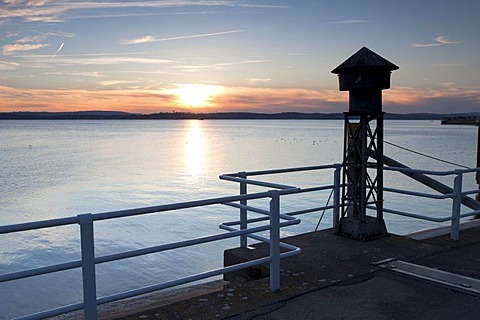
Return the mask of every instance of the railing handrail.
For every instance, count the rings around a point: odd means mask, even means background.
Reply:
[[[265,175],[289,173],[304,171],[308,171],[328,169],[333,169],[343,166],[337,162],[333,164],[321,165],[314,166],[294,167],[277,169],[273,169],[254,171],[246,171],[242,172],[232,173],[223,174],[218,177],[222,180],[224,176],[236,177],[240,177],[241,174],[245,174],[246,176]]]
[[[396,171],[404,173],[418,173],[428,175],[436,175],[441,176],[454,175],[453,188],[448,187],[444,188],[440,195],[412,191],[390,188],[384,188],[384,191],[433,199],[443,199],[452,198],[452,207],[450,216],[442,217],[432,217],[409,212],[384,208],[384,211],[394,214],[403,216],[435,222],[442,222],[451,221],[451,229],[450,236],[452,240],[459,240],[460,223],[460,219],[478,215],[480,211],[476,202],[466,196],[480,192],[480,189],[466,190],[468,191],[463,190],[463,175],[467,173],[480,172],[480,168],[458,169],[446,171],[438,171],[422,170],[400,167],[385,167],[385,169],[392,171]],[[461,213],[461,208],[462,202],[470,207],[473,211],[465,213]],[[438,189],[431,187],[438,191]]]
[[[465,173],[480,172],[480,168],[457,169],[451,170],[438,171],[436,170],[429,170],[419,169],[400,167],[388,166],[384,166],[383,170],[391,171],[395,171],[413,173],[417,173],[429,175],[445,176],[450,175],[455,175],[459,173]]]
[[[185,209],[216,204],[221,204],[225,202],[233,202],[245,199],[249,200],[269,197],[269,192],[261,192],[244,195],[239,195],[198,200],[161,205],[138,208],[97,213],[92,214],[94,221],[113,219],[155,213]],[[70,217],[45,220],[0,226],[0,234],[10,233],[14,232],[27,231],[46,228],[69,225],[78,224],[79,220],[78,216],[74,216]]]
[[[207,199],[163,205],[91,214],[82,214],[78,216],[1,226],[0,234],[56,227],[80,223],[81,235],[82,259],[54,265],[26,270],[0,275],[0,282],[22,279],[81,267],[83,271],[84,293],[84,302],[49,310],[23,317],[18,319],[39,319],[85,308],[85,317],[95,319],[97,305],[143,294],[214,276],[270,261],[272,270],[271,285],[272,290],[277,290],[279,286],[279,275],[274,274],[279,272],[279,264],[277,259],[300,253],[300,248],[281,243],[278,229],[283,227],[301,223],[298,218],[287,216],[279,213],[279,202],[280,192],[272,189],[272,191]],[[220,225],[221,229],[229,231],[226,233],[222,233],[133,250],[98,257],[94,256],[93,224],[96,221],[177,210],[236,202],[270,197],[270,210],[264,212],[269,215],[266,220],[270,220],[269,224],[238,230],[227,224]],[[103,263],[201,244],[245,235],[270,244],[270,246],[287,249],[289,251],[280,253],[279,249],[271,252],[269,256],[251,261],[213,270],[147,287],[136,289],[105,297],[96,298],[95,271],[95,265]],[[269,230],[273,240],[252,234]],[[90,294],[85,293],[85,287],[89,287]]]
[[[393,171],[404,173],[415,173],[427,175],[446,176],[455,175],[454,188],[450,188],[451,192],[437,194],[384,187],[383,191],[407,195],[440,200],[443,199],[452,199],[453,203],[452,208],[452,214],[447,217],[432,217],[415,213],[410,213],[403,211],[384,208],[384,211],[393,214],[399,215],[436,222],[441,222],[452,221],[452,231],[451,238],[456,241],[459,236],[458,226],[461,218],[476,216],[480,213],[480,209],[465,213],[460,213],[461,197],[477,193],[480,193],[480,189],[476,189],[465,191],[461,182],[463,174],[476,172],[480,172],[480,168],[472,168],[449,170],[440,171],[388,166],[384,166],[384,170]],[[220,179],[238,182],[245,186],[249,184],[275,187],[275,184],[263,181],[260,183],[256,180],[247,179],[248,176],[274,174],[296,172],[304,170],[314,170],[335,168],[336,170],[343,166],[340,164],[280,169],[246,172],[241,172],[221,175]],[[327,189],[333,186],[328,186],[308,188],[288,188],[288,186],[280,185],[280,191],[284,194],[302,193],[308,190],[311,191]],[[339,204],[332,206],[337,209],[343,205]],[[306,212],[318,211],[316,210],[303,210]],[[298,214],[305,213],[300,210]],[[327,205],[325,209],[331,209]],[[243,245],[247,244],[244,240]],[[290,213],[291,216],[296,213]],[[345,185],[340,186],[345,188]]]
[[[443,199],[452,198],[453,195],[454,197],[454,193],[440,194],[439,195],[428,193],[411,191],[400,189],[384,187],[383,190],[387,192],[395,193],[400,194],[409,195],[427,198],[436,199],[438,200]]]

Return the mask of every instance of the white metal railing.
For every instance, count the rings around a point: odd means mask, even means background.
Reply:
[[[293,211],[285,214],[285,216],[291,216],[333,209],[333,219],[332,226],[337,226],[340,214],[340,195],[342,186],[340,182],[342,165],[340,164],[326,165],[264,170],[260,171],[243,172],[224,174],[219,176],[220,179],[239,183],[241,195],[247,194],[247,186],[252,185],[270,188],[274,188],[282,190],[282,194],[294,194],[327,190],[333,190],[333,205],[328,205],[300,210]],[[328,185],[314,187],[300,188],[293,186],[274,183],[265,181],[250,179],[247,177],[274,175],[300,172],[322,170],[330,170],[334,169],[332,184]],[[227,204],[240,209],[240,220],[239,222],[240,230],[246,229],[249,223],[260,221],[267,218],[247,219],[247,211],[255,211],[255,209],[247,205],[247,199],[243,199],[239,204]],[[247,247],[247,236],[240,236],[240,247]],[[227,225],[220,226],[228,231]]]
[[[0,275],[0,282],[10,281],[77,268],[82,268],[83,290],[83,302],[41,312],[17,318],[18,319],[41,319],[83,309],[85,319],[97,319],[97,305],[103,304],[152,292],[204,279],[260,264],[270,263],[270,287],[273,292],[280,288],[280,259],[300,253],[300,248],[280,242],[280,228],[300,223],[300,220],[280,213],[280,199],[281,191],[272,190],[267,192],[209,199],[134,209],[93,214],[83,214],[73,217],[63,218],[4,226],[0,226],[0,234],[19,232],[31,230],[78,224],[80,229],[81,260]],[[261,198],[270,198],[270,207],[263,212],[267,215],[268,224],[260,226],[238,230],[232,227],[235,223],[220,225],[228,232],[172,243],[103,256],[95,257],[94,221],[106,220],[126,217],[220,204],[232,203]],[[149,254],[231,238],[240,236],[249,236],[270,244],[270,252],[269,256],[246,262],[204,272],[178,279],[116,294],[97,298],[95,267],[99,264]],[[254,234],[263,231],[269,231],[269,238],[261,237]],[[280,253],[280,247],[287,249],[287,252]]]
[[[281,189],[285,194],[292,193],[333,189],[334,198],[334,205],[313,208],[286,213],[285,215],[291,216],[329,209],[333,209],[333,220],[332,225],[337,227],[339,216],[339,210],[343,205],[340,199],[340,188],[344,186],[340,184],[340,180],[342,165],[340,164],[270,170],[233,173],[221,175],[220,179],[236,182],[240,183],[240,194],[247,194],[247,185],[253,185]],[[436,181],[437,185],[442,185],[445,192],[436,194],[386,187],[382,188],[384,192],[402,194],[412,196],[439,200],[452,199],[452,205],[448,215],[443,217],[434,217],[427,213],[423,214],[409,212],[387,208],[384,206],[383,211],[390,214],[402,216],[434,222],[444,222],[451,221],[451,230],[450,234],[452,240],[458,240],[460,229],[460,219],[480,215],[480,202],[466,196],[480,193],[480,189],[463,190],[463,176],[468,173],[480,172],[480,168],[463,169],[444,171],[421,170],[404,167],[391,167],[385,166],[384,170],[397,172],[405,174],[416,174],[438,176],[454,176],[453,184],[452,188]],[[326,169],[334,169],[334,184],[311,188],[297,188],[287,185],[281,185],[260,180],[247,179],[249,177],[254,176],[278,174],[317,170],[324,170]],[[234,205],[240,209],[240,229],[246,229],[249,223],[257,220],[247,220],[247,210],[249,207],[245,199],[241,205]],[[476,208],[462,214],[461,209],[462,201],[465,205]],[[247,246],[247,236],[240,238],[240,246]],[[370,209],[377,209],[372,206],[366,206]],[[388,205],[388,199],[384,202]]]
[[[325,210],[333,210],[332,226],[337,226],[342,205],[341,200],[341,164],[234,173],[221,175],[220,179],[240,183],[240,195],[125,210],[91,214],[82,214],[78,216],[4,226],[0,226],[0,235],[8,233],[78,224],[80,229],[81,260],[72,261],[40,268],[26,270],[0,275],[0,282],[9,281],[77,268],[82,268],[83,290],[83,302],[65,306],[18,318],[19,319],[40,319],[83,309],[86,319],[96,319],[98,305],[148,293],[200,280],[260,264],[270,263],[270,287],[272,291],[278,290],[280,286],[280,259],[300,253],[300,248],[280,242],[280,228],[301,223],[295,216]],[[95,268],[98,264],[206,243],[236,237],[240,237],[240,246],[247,247],[247,237],[270,244],[270,254],[266,257],[226,267],[207,271],[182,278],[108,296],[97,298]],[[220,228],[229,232],[187,240],[103,256],[95,257],[94,221],[104,220],[214,205],[225,205],[239,209],[240,220],[220,224]],[[452,199],[451,215],[442,218],[384,208],[384,212],[419,219],[437,222],[451,221],[451,237],[458,240],[460,219],[480,214],[480,209],[465,213],[461,213],[460,209],[463,197],[480,192],[480,190],[462,190],[463,174],[480,170],[474,169],[447,171],[430,171],[401,168],[385,167],[385,170],[407,173],[417,173],[428,175],[446,176],[455,175],[452,191],[441,194],[432,194],[386,187],[383,191],[388,192],[434,199]],[[333,180],[331,184],[303,188],[260,180],[251,179],[250,177],[333,169]],[[310,207],[281,214],[280,203],[280,196],[314,192],[332,189],[333,201],[332,205]],[[268,209],[255,207],[250,204],[257,199],[270,199]],[[247,194],[249,184],[272,189],[265,192]],[[248,212],[260,213],[260,217],[248,218]],[[269,231],[269,237],[262,236],[257,233]],[[253,227],[252,225],[260,222],[269,223]],[[280,248],[287,249],[281,253]]]
[[[389,213],[402,216],[434,222],[444,222],[451,221],[451,230],[450,235],[452,240],[459,240],[460,219],[480,215],[480,203],[476,203],[470,198],[466,198],[467,196],[480,193],[480,189],[463,190],[463,176],[467,173],[479,172],[480,168],[443,171],[420,170],[401,167],[384,167],[385,170],[393,171],[408,174],[415,174],[439,176],[454,176],[453,183],[453,187],[444,186],[444,193],[436,194],[428,193],[384,187],[384,192],[387,192],[440,200],[447,199],[452,199],[451,215],[440,217],[433,217],[429,215],[384,208],[383,211]],[[468,212],[461,213],[461,208],[462,202],[475,208]]]

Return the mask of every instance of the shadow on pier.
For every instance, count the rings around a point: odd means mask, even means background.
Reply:
[[[480,221],[474,221],[465,226],[460,241],[452,242],[447,234],[438,235],[441,229],[418,233],[408,237],[393,235],[366,242],[357,241],[336,235],[333,229],[310,233],[283,239],[288,243],[302,248],[301,254],[282,261],[281,288],[278,292],[270,292],[267,278],[248,281],[249,274],[229,275],[231,281],[222,289],[157,308],[141,307],[139,311],[130,310],[131,314],[113,317],[100,313],[100,318],[109,319],[230,319],[234,320],[253,319],[406,319],[473,319],[479,316],[480,288]],[[231,260],[250,259],[268,249],[263,243],[253,249],[239,248],[225,252],[226,265]],[[250,275],[262,275],[262,270],[251,270]],[[410,270],[397,261],[411,263]]]

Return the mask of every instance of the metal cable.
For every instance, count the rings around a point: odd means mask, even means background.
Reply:
[[[424,154],[398,145],[384,140],[384,143],[388,144],[407,151],[423,156],[428,158],[442,162],[460,167],[467,169],[472,169],[472,168],[459,164],[448,161],[435,157]]]
[[[326,210],[325,208],[322,213],[316,226],[315,231],[317,231],[322,220]],[[328,206],[332,196],[334,190],[332,187],[332,189],[329,196],[327,201],[326,206]]]

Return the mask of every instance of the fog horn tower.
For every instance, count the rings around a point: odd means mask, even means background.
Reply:
[[[382,109],[382,90],[390,88],[390,80],[391,72],[399,67],[363,46],[362,48],[331,72],[339,76],[339,91],[349,91],[349,111],[344,113],[344,120],[343,189],[342,193],[343,207],[341,216],[337,229],[337,234],[360,240],[368,240],[386,235],[387,232],[383,218],[383,123],[384,113]],[[367,211],[371,212],[375,215],[367,215]]]

